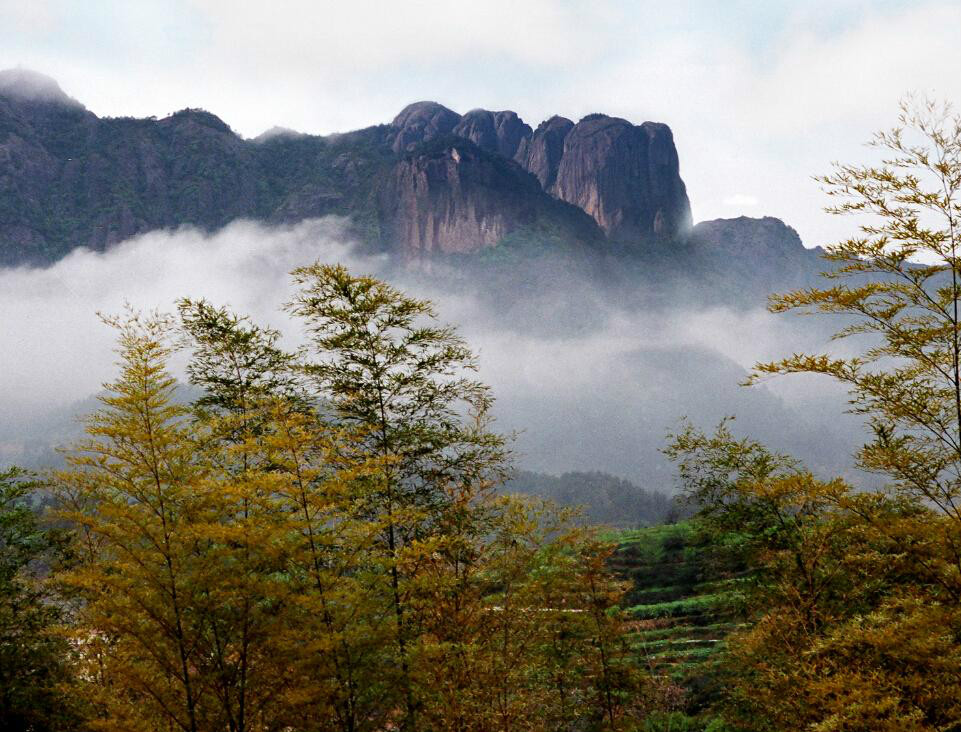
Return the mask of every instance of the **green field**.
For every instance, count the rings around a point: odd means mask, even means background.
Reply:
[[[656,672],[668,674],[678,683],[694,693],[724,644],[725,636],[740,626],[737,609],[741,603],[744,575],[717,560],[715,548],[703,541],[690,521],[648,528],[616,532],[608,536],[619,546],[612,559],[612,566],[619,575],[631,584],[624,601],[634,621],[633,643],[642,663]]]

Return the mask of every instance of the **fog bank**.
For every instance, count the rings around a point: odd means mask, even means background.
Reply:
[[[736,429],[796,454],[821,473],[849,472],[849,454],[859,438],[859,421],[843,414],[844,398],[836,387],[810,378],[785,379],[749,389],[738,386],[754,362],[799,350],[824,348],[824,332],[807,328],[794,319],[755,310],[726,308],[692,309],[680,300],[652,310],[625,307],[596,284],[583,284],[590,297],[572,309],[570,288],[537,293],[536,316],[524,323],[500,310],[487,282],[452,287],[442,273],[430,277],[394,266],[384,257],[363,256],[345,235],[344,221],[323,218],[283,228],[238,221],[211,235],[191,229],[150,233],[122,243],[101,254],[79,249],[48,269],[0,269],[0,462],[50,460],[49,446],[69,438],[77,428],[71,417],[96,405],[92,397],[114,373],[113,333],[97,318],[97,312],[117,313],[127,304],[142,310],[171,310],[179,296],[204,297],[281,329],[290,346],[299,342],[298,328],[278,311],[292,293],[288,273],[294,267],[315,261],[342,262],[357,273],[372,273],[416,294],[435,300],[442,320],[456,324],[480,356],[481,376],[494,388],[498,429],[518,432],[516,450],[521,467],[555,474],[570,470],[603,470],[657,489],[671,489],[672,470],[659,451],[666,435],[685,416],[708,428],[726,415],[737,415]],[[524,305],[524,295],[515,293],[514,310]]]

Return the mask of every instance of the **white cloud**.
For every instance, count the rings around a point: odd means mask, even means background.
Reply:
[[[112,372],[112,331],[100,323],[96,312],[120,313],[127,303],[140,310],[172,310],[178,297],[203,297],[279,325],[277,310],[289,292],[289,270],[317,259],[339,260],[352,256],[338,220],[308,221],[290,228],[269,228],[249,222],[237,222],[210,236],[191,229],[150,233],[124,242],[102,253],[79,249],[49,268],[0,269],[0,342],[0,413],[20,412],[27,408],[56,408],[95,393]]]
[[[728,197],[722,201],[725,206],[737,208],[743,208],[756,207],[759,203],[759,199],[755,196],[747,194],[738,193]]]
[[[181,296],[204,297],[280,329],[291,346],[302,342],[298,326],[278,311],[291,294],[290,269],[315,260],[344,262],[354,271],[386,276],[398,287],[436,302],[442,321],[456,324],[472,348],[479,351],[480,377],[492,385],[500,429],[521,431],[516,448],[524,466],[547,470],[604,469],[664,488],[670,471],[658,449],[683,414],[707,425],[726,414],[737,413],[743,428],[781,447],[796,445],[800,454],[837,470],[852,438],[851,423],[838,420],[844,401],[818,385],[782,381],[775,389],[741,389],[738,384],[751,364],[805,346],[817,348],[823,333],[806,332],[764,311],[692,310],[683,297],[657,311],[632,308],[629,300],[597,289],[595,282],[571,280],[564,289],[517,300],[496,290],[497,282],[479,282],[476,292],[454,278],[438,274],[432,279],[401,268],[391,270],[385,258],[360,256],[345,238],[342,221],[316,220],[289,227],[271,227],[240,221],[210,235],[190,229],[153,233],[124,242],[100,254],[80,249],[49,268],[0,270],[0,460],[22,458],[27,444],[69,438],[65,417],[115,375],[113,332],[99,321],[95,312],[119,313],[127,303],[136,308],[170,310]]]

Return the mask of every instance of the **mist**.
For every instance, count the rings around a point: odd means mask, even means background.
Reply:
[[[844,394],[836,387],[811,377],[781,379],[748,389],[740,385],[753,363],[801,350],[825,350],[826,331],[790,317],[769,315],[762,307],[695,307],[682,295],[652,307],[639,307],[574,274],[558,287],[499,294],[489,282],[465,280],[442,270],[428,274],[394,265],[384,256],[365,255],[349,238],[345,220],[327,218],[279,228],[242,220],[211,234],[188,228],[148,233],[99,252],[80,249],[48,268],[0,269],[0,416],[0,463],[42,464],[56,459],[52,449],[80,432],[75,417],[96,407],[95,396],[115,373],[112,331],[96,315],[132,309],[171,311],[178,297],[203,297],[281,330],[289,348],[301,343],[299,330],[279,309],[292,295],[289,270],[315,261],[343,263],[354,272],[374,274],[417,296],[433,299],[442,320],[456,325],[479,356],[480,377],[494,389],[496,429],[517,434],[514,445],[518,467],[549,473],[602,470],[652,489],[671,490],[673,470],[659,451],[684,416],[706,429],[733,414],[736,431],[798,456],[819,474],[853,477],[850,455],[863,436],[859,420],[844,413]]]

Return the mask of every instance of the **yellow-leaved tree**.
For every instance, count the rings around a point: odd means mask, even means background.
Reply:
[[[876,165],[841,165],[821,181],[838,203],[829,211],[859,216],[860,234],[827,249],[829,285],[771,297],[771,310],[840,315],[846,324],[834,337],[848,339],[857,355],[803,354],[756,366],[753,381],[775,374],[808,373],[826,375],[848,386],[852,411],[865,416],[874,436],[857,454],[858,465],[881,479],[875,489],[857,492],[839,481],[821,481],[788,459],[773,455],[756,442],[736,440],[724,425],[713,437],[688,429],[675,437],[669,451],[681,465],[681,476],[702,509],[701,516],[717,534],[736,535],[760,579],[750,606],[754,627],[730,639],[724,709],[738,729],[926,731],[961,730],[961,432],[961,251],[961,120],[948,105],[909,101],[903,105],[898,126],[873,138],[885,159]]]
[[[202,300],[181,300],[178,319],[134,314],[108,320],[118,331],[120,372],[87,425],[88,437],[69,454],[70,467],[56,476],[61,515],[74,528],[74,561],[56,576],[72,611],[68,631],[79,652],[78,684],[92,711],[91,729],[203,732],[435,730],[455,732],[629,729],[643,714],[643,679],[635,671],[618,602],[623,589],[606,570],[609,546],[568,525],[566,516],[494,492],[507,470],[505,439],[489,430],[490,391],[471,376],[475,357],[451,327],[437,326],[433,307],[372,278],[353,276],[341,267],[318,265],[295,271],[301,289],[288,310],[304,321],[311,343],[295,355],[283,350],[279,333]],[[186,350],[194,401],[184,403],[167,365],[175,348]]]

